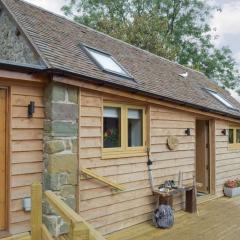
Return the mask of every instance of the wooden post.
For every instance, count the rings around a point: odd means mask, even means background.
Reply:
[[[31,229],[32,239],[37,240],[41,240],[41,235],[42,217],[42,185],[39,183],[35,183],[32,185],[31,194],[32,209],[31,212]]]
[[[70,229],[69,236],[71,240],[89,240],[89,230],[87,226],[82,222],[78,222],[80,223],[71,223],[70,225]]]

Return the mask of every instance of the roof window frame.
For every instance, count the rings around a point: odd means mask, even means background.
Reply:
[[[208,88],[205,88],[206,91],[213,97],[222,104],[229,109],[236,111],[240,111],[229,101],[220,93]],[[219,98],[216,97],[215,94],[218,95]],[[223,100],[223,101],[221,100],[222,98]]]
[[[95,65],[100,68],[103,72],[112,74],[113,75],[123,77],[130,80],[134,80],[133,76],[115,59],[112,55],[105,51],[101,50],[98,49],[82,43],[80,45],[81,49],[83,49],[87,56],[92,60]],[[111,60],[126,74],[105,68],[104,67],[90,52],[91,50],[103,55],[107,56],[107,57],[111,58]]]

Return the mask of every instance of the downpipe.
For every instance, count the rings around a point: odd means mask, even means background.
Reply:
[[[150,158],[150,150],[148,147],[147,151],[148,161],[147,160],[148,172],[150,184],[152,191],[154,191],[154,182],[152,170],[152,165],[153,163]]]

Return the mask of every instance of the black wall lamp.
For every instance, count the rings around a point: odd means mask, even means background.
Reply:
[[[35,102],[34,101],[30,101],[30,104],[28,106],[28,118],[32,118],[33,117],[33,113],[35,113]]]
[[[220,132],[225,136],[227,135],[227,131],[228,130],[224,129]]]
[[[190,136],[191,133],[190,128],[188,128],[185,130],[185,134],[188,136]]]

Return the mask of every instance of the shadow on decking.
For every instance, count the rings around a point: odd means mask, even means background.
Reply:
[[[167,230],[157,229],[152,226],[150,222],[139,224],[134,226],[107,236],[107,240],[178,240],[240,240],[240,197],[233,198],[231,199],[223,197],[224,198],[219,198],[203,204],[199,205],[199,216],[196,214],[190,214],[181,212],[176,214],[175,223],[173,228]]]

